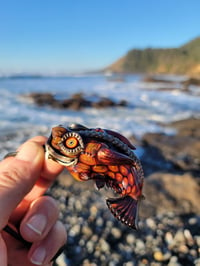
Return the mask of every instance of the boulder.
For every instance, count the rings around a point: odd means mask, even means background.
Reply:
[[[49,93],[32,93],[23,97],[26,99],[28,99],[32,101],[36,104],[40,106],[46,106],[46,105],[50,106],[54,108],[65,109],[79,110],[83,108],[91,108],[89,107],[98,108],[106,108],[119,106],[124,107],[128,105],[128,103],[124,100],[123,99],[118,102],[106,97],[102,97],[95,95],[94,96],[96,97],[88,97],[82,93],[77,93],[72,95],[68,98],[60,99],[56,99],[56,98],[53,94]],[[91,100],[94,98],[96,100]]]
[[[192,118],[172,123],[167,125],[176,129],[178,134],[172,136],[161,133],[148,133],[143,136],[142,141],[142,145],[145,151],[142,159],[148,168],[148,166],[155,169],[152,170],[160,171],[164,169],[173,170],[193,171],[194,172],[199,173],[200,165],[200,120]]]
[[[200,193],[200,188],[199,183],[197,178],[195,178],[190,174],[175,174],[158,172],[149,176],[149,177],[145,179],[143,193],[144,191],[145,199],[141,205],[141,215],[144,217],[155,215],[160,213],[171,212],[178,214],[196,213],[200,214],[200,206],[198,201]]]

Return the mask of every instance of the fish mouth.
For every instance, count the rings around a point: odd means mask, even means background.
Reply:
[[[63,155],[53,149],[49,144],[45,144],[45,155],[47,159],[50,159],[57,162],[58,163],[64,166],[72,166],[76,164],[77,162],[77,158],[70,158]]]

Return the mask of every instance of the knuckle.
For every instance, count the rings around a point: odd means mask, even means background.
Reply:
[[[22,182],[22,181],[26,181],[27,177],[29,176],[30,172],[27,165],[23,165],[18,168],[11,166],[8,170],[4,170],[0,175],[1,179],[1,185],[5,187],[17,186],[19,183],[22,184],[24,183],[24,187],[26,186],[26,182]]]

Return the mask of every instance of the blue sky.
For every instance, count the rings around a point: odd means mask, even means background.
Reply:
[[[0,0],[0,73],[21,72],[67,73],[99,69],[109,65],[125,54],[129,50],[133,48],[160,47],[177,47],[200,35],[200,0],[194,0],[87,0],[8,0],[6,1]]]

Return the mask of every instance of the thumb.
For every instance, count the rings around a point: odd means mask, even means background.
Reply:
[[[34,185],[37,179],[39,178],[43,163],[44,159],[44,152],[42,148],[38,143],[32,141],[28,141],[22,145],[16,157],[6,159],[0,163],[0,208],[1,212],[0,221],[0,231],[6,225],[10,216],[12,212],[17,206],[24,197],[31,189]]]
[[[1,266],[5,266],[8,265],[7,262],[7,249],[4,241],[0,233],[0,254],[1,262]]]

